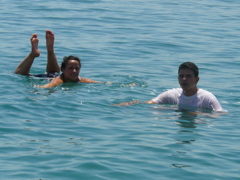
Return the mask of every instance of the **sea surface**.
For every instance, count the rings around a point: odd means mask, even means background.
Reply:
[[[240,180],[240,12],[240,0],[234,0],[121,0],[57,0],[53,1],[39,0],[0,0],[0,54],[1,58],[0,103],[0,179],[7,180],[135,180]],[[198,87],[212,92],[218,99],[222,106],[228,113],[223,115],[211,113],[192,115],[187,112],[179,111],[175,108],[161,105],[138,104],[126,107],[113,106],[115,104],[134,100],[147,101],[167,90],[178,87],[177,74],[178,66],[184,61],[192,61],[200,67],[200,79]],[[49,89],[36,89],[35,84],[43,85],[50,80],[17,75],[13,73],[17,65],[27,56],[31,49],[29,38],[36,32],[40,40],[39,45],[41,56],[35,59],[30,73],[44,73],[47,59],[45,32],[49,28],[55,35],[55,51],[60,64],[63,56],[78,55],[82,61],[80,76],[103,82],[99,84],[65,84]]]

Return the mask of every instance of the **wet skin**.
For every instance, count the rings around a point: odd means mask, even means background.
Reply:
[[[192,96],[193,95],[197,92],[198,88],[197,89],[197,84],[199,80],[199,77],[195,77],[193,71],[189,69],[182,69],[179,71],[178,80],[180,85],[183,90],[184,94],[184,95],[188,96]]]

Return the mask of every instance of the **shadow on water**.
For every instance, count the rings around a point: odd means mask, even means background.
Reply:
[[[210,118],[217,118],[222,113],[215,113],[210,111],[204,110],[195,110],[197,111],[189,110],[179,109],[174,105],[161,105],[163,106],[152,107],[151,109],[155,110],[154,111],[153,113],[157,115],[166,116],[167,118],[174,119],[176,123],[174,124],[176,124],[183,128],[189,128],[187,129],[193,128],[197,128],[198,125],[203,124],[207,124]]]
[[[164,121],[160,123],[163,125],[165,124],[164,129],[168,129],[169,133],[168,136],[169,140],[166,146],[169,150],[170,154],[170,161],[171,167],[183,169],[187,168],[191,168],[196,166],[194,158],[193,159],[192,154],[199,153],[195,150],[197,149],[201,152],[202,145],[202,141],[205,135],[203,132],[206,128],[212,122],[210,116],[213,114],[204,112],[204,116],[201,112],[195,112],[184,110],[179,110],[173,106],[159,106],[157,107],[153,107],[154,113],[155,115]],[[177,126],[169,126],[169,122]]]
[[[176,125],[177,123],[180,127],[187,128],[197,128],[197,124],[199,123],[197,120],[197,115],[191,114],[190,115],[188,111],[182,111],[176,110],[177,113],[178,111],[178,118],[176,120]]]

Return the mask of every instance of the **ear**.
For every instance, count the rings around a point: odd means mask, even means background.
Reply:
[[[199,77],[196,77],[196,85],[200,79]]]

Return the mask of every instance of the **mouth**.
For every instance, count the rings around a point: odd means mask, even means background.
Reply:
[[[72,78],[73,77],[79,76],[76,74],[71,74]]]
[[[181,86],[188,86],[188,83],[181,83]]]

